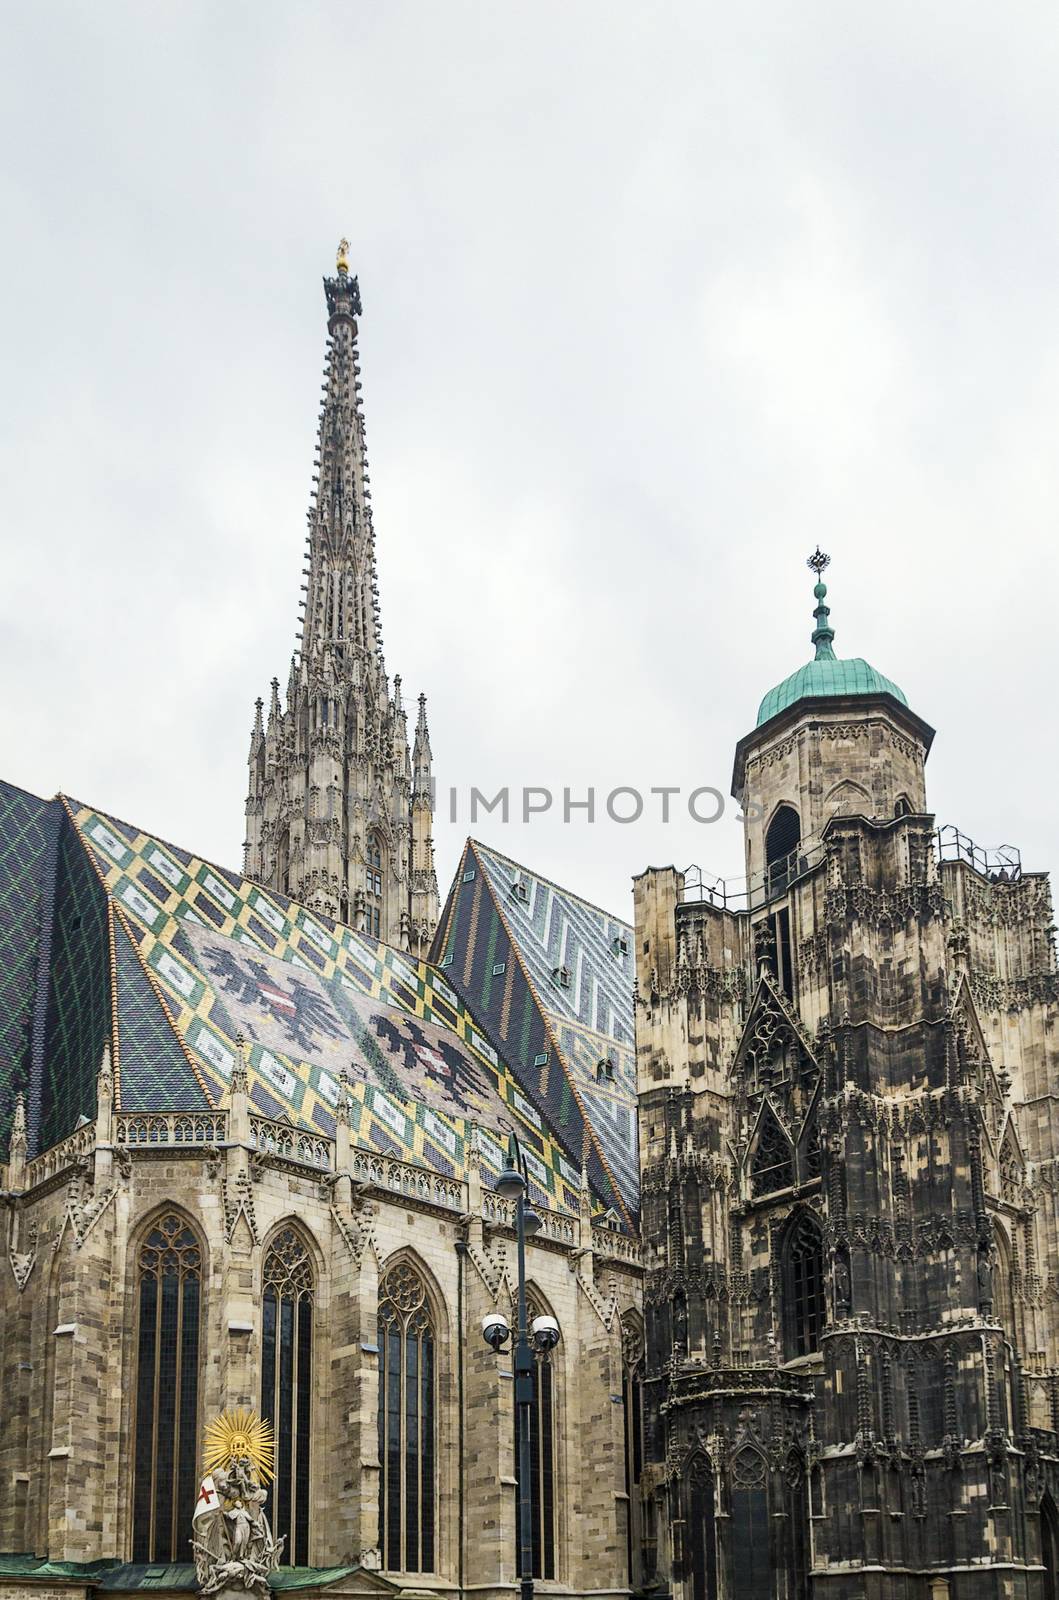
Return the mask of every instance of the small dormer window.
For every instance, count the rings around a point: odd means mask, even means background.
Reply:
[[[571,976],[569,970],[564,964],[553,969],[552,976],[554,981],[563,989],[569,989],[571,981]]]
[[[528,888],[525,882],[520,878],[513,880],[511,887],[511,896],[522,904],[528,902]]]
[[[543,1052],[537,1054],[534,1058],[533,1066],[537,1067],[547,1065],[549,1058],[549,1052]]]
[[[596,1070],[596,1077],[598,1082],[614,1083],[616,1074],[615,1064],[612,1058],[607,1057],[599,1060]]]
[[[629,950],[628,939],[622,935],[616,935],[612,942],[613,953],[618,957],[623,957],[627,955]]]
[[[492,969],[492,973],[493,977],[503,975],[506,971],[506,961],[499,961],[501,962],[494,963]]]
[[[467,883],[473,881],[476,877],[476,871],[474,868],[470,868],[462,874],[462,882]]]

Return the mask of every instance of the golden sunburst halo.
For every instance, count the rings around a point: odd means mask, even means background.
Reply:
[[[273,1477],[274,1441],[272,1425],[268,1420],[260,1418],[254,1411],[240,1409],[223,1412],[208,1425],[205,1436],[204,1472],[208,1474],[218,1468],[226,1467],[236,1459],[245,1458],[250,1461],[259,1479],[265,1483]]]

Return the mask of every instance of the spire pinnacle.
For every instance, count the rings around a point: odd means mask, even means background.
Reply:
[[[816,625],[810,641],[815,645],[815,656],[816,660],[835,659],[832,647],[834,632],[829,623],[830,608],[825,604],[827,587],[822,580],[822,574],[830,563],[830,556],[822,551],[818,545],[814,553],[807,559],[807,565],[817,576],[817,582],[814,587],[814,594],[817,604],[814,614]]]
[[[349,241],[344,236],[339,242],[336,254],[336,267],[339,274],[347,277],[349,270]]]

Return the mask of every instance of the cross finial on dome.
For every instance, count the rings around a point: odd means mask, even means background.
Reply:
[[[822,579],[822,574],[830,563],[830,556],[821,550],[818,544],[815,551],[807,560],[807,566],[817,575],[817,582],[814,587],[814,594],[817,604],[814,614],[816,621],[816,627],[812,635],[816,659],[835,659],[832,647],[834,632],[828,622],[829,608],[825,603],[827,588]]]

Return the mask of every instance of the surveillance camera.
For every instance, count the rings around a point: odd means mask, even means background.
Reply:
[[[543,1350],[551,1350],[558,1344],[560,1335],[559,1325],[554,1317],[541,1315],[533,1319],[531,1329],[536,1344]]]
[[[484,1317],[482,1323],[482,1332],[485,1340],[495,1352],[499,1352],[507,1342],[510,1335],[510,1329],[507,1320],[501,1313],[493,1312]]]

